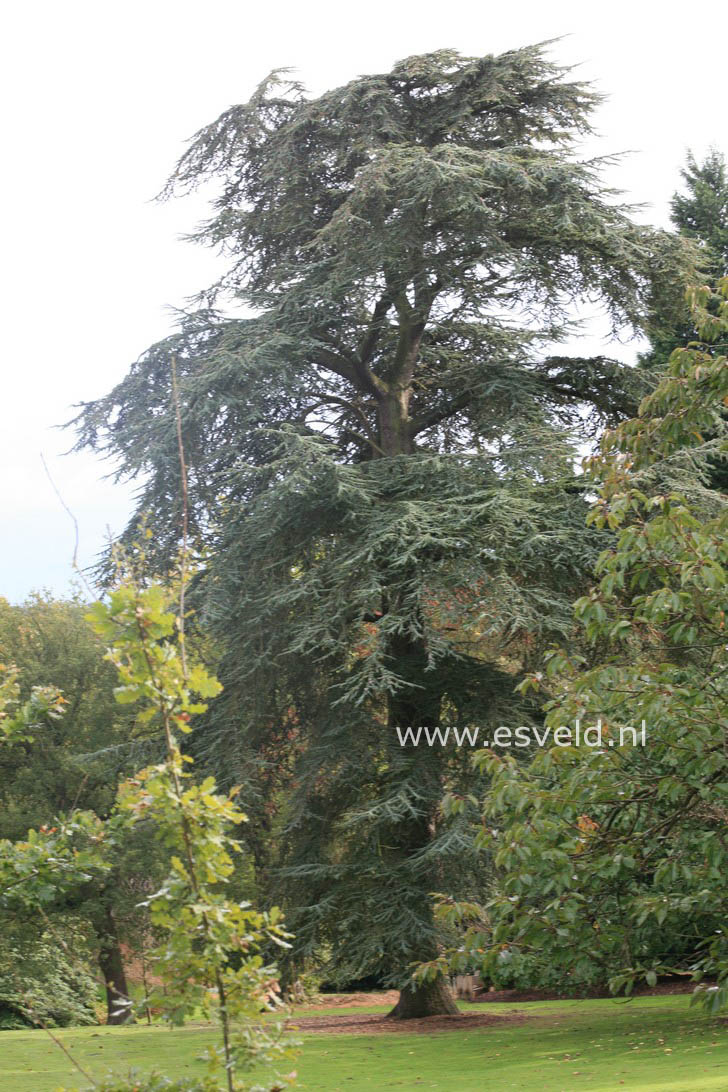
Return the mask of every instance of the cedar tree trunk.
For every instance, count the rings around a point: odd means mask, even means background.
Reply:
[[[417,728],[421,726],[435,727],[439,724],[442,701],[442,694],[436,671],[428,672],[426,650],[422,643],[402,635],[392,642],[392,654],[398,673],[414,682],[412,689],[391,696],[389,700],[389,719],[390,742],[395,752],[394,760],[397,764],[406,763],[415,777],[422,794],[422,812],[407,822],[400,822],[388,832],[387,840],[405,864],[428,847],[436,833],[436,814],[443,793],[441,759],[437,748],[408,746],[402,749],[396,741],[395,726]],[[435,980],[420,982],[410,982],[401,989],[399,1001],[387,1016],[393,1019],[407,1019],[440,1015],[458,1015],[459,1011],[444,976],[439,975]],[[433,916],[430,893],[437,878],[429,874],[419,893],[418,913],[427,932],[423,934],[419,945],[417,936],[413,936],[409,963],[428,962],[437,956],[436,944],[433,938]],[[408,965],[400,969],[407,972],[412,968]]]

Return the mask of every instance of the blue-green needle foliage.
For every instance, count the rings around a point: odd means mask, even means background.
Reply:
[[[232,107],[195,137],[170,180],[166,195],[207,184],[218,187],[211,217],[196,236],[229,256],[228,272],[180,322],[180,332],[146,352],[112,394],[82,409],[79,442],[117,457],[121,473],[140,479],[140,510],[150,511],[160,566],[176,554],[181,498],[170,360],[176,359],[193,528],[209,559],[196,587],[201,619],[219,642],[224,693],[212,706],[200,747],[217,774],[250,786],[250,839],[262,882],[278,885],[291,908],[298,957],[326,949],[342,977],[374,973],[407,987],[412,962],[435,955],[439,939],[427,892],[447,878],[467,887],[484,882],[471,851],[470,814],[444,825],[438,803],[446,789],[466,790],[475,776],[465,754],[399,746],[395,727],[460,723],[521,723],[539,712],[513,690],[543,645],[568,631],[572,595],[585,584],[600,539],[585,528],[582,489],[572,470],[576,437],[635,409],[639,378],[614,360],[565,351],[575,302],[599,305],[615,328],[638,329],[681,299],[690,262],[687,243],[635,223],[600,179],[600,163],[575,156],[599,96],[549,61],[543,46],[534,47],[474,59],[446,50],[409,59],[312,99],[287,73],[272,73],[246,104]],[[448,1010],[446,996],[432,984],[405,991],[411,1013]]]

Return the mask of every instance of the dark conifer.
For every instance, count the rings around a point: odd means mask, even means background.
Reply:
[[[199,590],[205,619],[223,648],[222,694],[203,741],[218,772],[245,783],[257,860],[282,882],[300,955],[326,945],[342,977],[376,973],[403,989],[396,1016],[453,1011],[441,980],[416,989],[407,984],[411,963],[436,958],[439,943],[428,894],[435,888],[456,892],[473,882],[467,804],[458,822],[443,824],[438,805],[445,791],[467,793],[471,778],[468,749],[401,746],[396,730],[449,724],[516,725],[537,714],[514,696],[514,686],[547,642],[564,635],[597,549],[573,470],[575,443],[588,429],[632,411],[637,396],[629,369],[603,356],[587,358],[566,350],[576,300],[601,306],[616,328],[637,329],[681,298],[687,261],[676,238],[636,224],[600,181],[600,164],[575,155],[598,97],[548,60],[541,45],[499,55],[468,59],[448,50],[407,59],[387,73],[361,78],[312,100],[286,73],[272,73],[245,105],[232,107],[195,137],[168,184],[168,195],[210,182],[218,189],[213,215],[196,237],[229,255],[229,270],[168,340],[150,349],[109,396],[83,408],[79,443],[107,451],[141,482],[139,507],[151,512],[160,559],[174,552],[180,504],[174,415],[170,398],[170,358],[177,358],[194,529],[209,551]]]

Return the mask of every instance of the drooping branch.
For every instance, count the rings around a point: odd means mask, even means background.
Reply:
[[[318,401],[305,409],[303,416],[304,419],[318,408],[329,405],[337,405],[359,417],[364,427],[365,435],[346,427],[347,434],[366,443],[378,454],[383,454],[371,431],[371,423],[362,406],[357,402],[351,401],[341,396],[332,394],[325,394]]]

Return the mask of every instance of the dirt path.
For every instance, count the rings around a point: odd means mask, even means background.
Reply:
[[[399,998],[399,991],[394,989],[385,991],[346,993],[320,993],[315,1001],[306,1002],[304,1006],[306,1010],[313,1009],[329,1010],[341,1007],[352,1008],[379,1005],[394,1007]]]
[[[329,1012],[325,1014],[295,1018],[289,1022],[289,1027],[308,1033],[359,1035],[394,1033],[430,1034],[440,1032],[469,1030],[489,1026],[521,1023],[528,1019],[528,1015],[518,1011],[499,1015],[469,1012],[454,1016],[435,1016],[403,1021],[387,1019],[383,1014],[362,1014]]]

